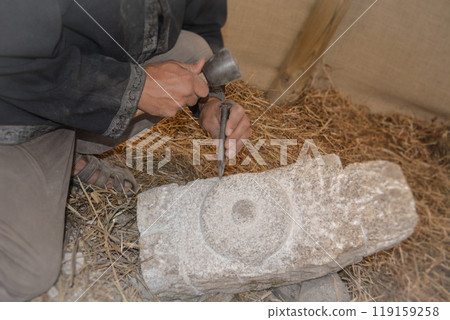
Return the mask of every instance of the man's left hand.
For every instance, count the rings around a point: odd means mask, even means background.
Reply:
[[[248,139],[250,135],[250,122],[247,116],[246,116],[244,108],[232,100],[225,100],[232,103],[229,119],[226,126],[225,133],[227,137],[225,142],[226,154],[229,158],[234,158],[237,152],[241,150],[243,146],[243,142],[242,139]],[[210,97],[204,99],[199,102],[199,106],[201,111],[199,121],[203,129],[209,132],[214,139],[218,139],[220,127],[220,106],[223,101],[216,98]],[[232,139],[236,141],[236,149],[232,148],[230,150],[230,140]]]

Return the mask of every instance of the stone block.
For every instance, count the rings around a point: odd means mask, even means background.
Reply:
[[[346,302],[350,301],[350,296],[345,285],[337,273],[334,273],[315,279],[305,281],[300,284],[294,284],[286,286],[283,286],[272,289],[273,294],[282,301],[287,302]]]
[[[183,186],[171,184],[155,188],[139,195],[137,216],[140,235],[142,273],[150,290],[163,299],[182,299],[209,293],[235,293],[251,290],[258,290],[297,283],[327,275],[378,251],[393,247],[412,233],[418,219],[412,194],[399,166],[385,161],[374,161],[352,164],[343,169],[337,155],[323,156],[324,163],[308,158],[294,164],[261,173],[247,173],[227,176],[220,180],[216,178],[196,180]]]
[[[298,284],[292,284],[290,285],[277,287],[272,289],[272,293],[279,299],[284,302],[294,302],[298,301],[299,296],[301,287],[301,284],[296,283]]]
[[[345,285],[337,273],[333,273],[326,276],[315,279],[304,281],[301,285],[299,296],[297,301],[302,302],[346,302],[350,301],[350,296]]]

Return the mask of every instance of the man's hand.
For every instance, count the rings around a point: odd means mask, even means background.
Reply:
[[[243,143],[241,139],[248,139],[250,135],[250,122],[243,107],[231,100],[226,101],[233,103],[230,113],[229,119],[227,123],[225,133],[227,137],[225,142],[226,154],[229,158],[234,158],[236,153],[240,151],[243,146]],[[220,125],[220,107],[221,101],[218,99],[210,97],[200,102],[199,105],[201,112],[199,121],[202,128],[209,132],[214,139],[217,139],[219,135]],[[236,151],[230,148],[230,139],[235,139],[236,143]]]
[[[194,65],[186,64],[175,61],[170,61],[146,65],[144,67],[147,72],[152,78],[147,75],[145,85],[138,106],[140,110],[155,116],[170,117],[175,116],[181,106],[182,108],[195,105],[200,97],[205,97],[209,94],[209,89],[206,83],[199,76],[205,62],[204,57]],[[173,99],[164,91],[165,89],[173,98]]]

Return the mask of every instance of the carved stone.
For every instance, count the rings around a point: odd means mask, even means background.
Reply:
[[[412,194],[398,165],[383,160],[352,164],[343,169],[337,155],[323,156],[324,164],[309,158],[295,164],[261,173],[250,173],[227,176],[220,181],[216,178],[193,181],[184,186],[172,184],[155,188],[139,195],[137,216],[140,233],[142,272],[150,290],[163,299],[181,299],[216,292],[234,293],[292,284],[323,276],[360,261],[363,257],[394,246],[411,234],[418,219]]]

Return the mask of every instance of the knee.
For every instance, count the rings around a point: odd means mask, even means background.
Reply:
[[[61,265],[61,256],[50,259],[46,259],[43,257],[34,257],[28,260],[26,265],[21,263],[15,266],[11,265],[8,269],[10,270],[0,270],[0,300],[5,301],[25,301],[30,300],[48,291],[55,282],[59,274]]]
[[[209,45],[205,39],[199,35],[195,33],[186,30],[182,30],[177,41],[176,46],[182,50],[190,56],[188,61],[185,63],[195,63],[203,57],[207,59],[211,57],[213,53]]]
[[[213,53],[209,45],[205,39],[201,36],[193,32],[182,30],[180,34],[180,41],[182,41],[183,47],[187,48],[191,48],[192,52],[198,52],[200,56],[199,58],[202,57],[208,58],[213,55]]]

